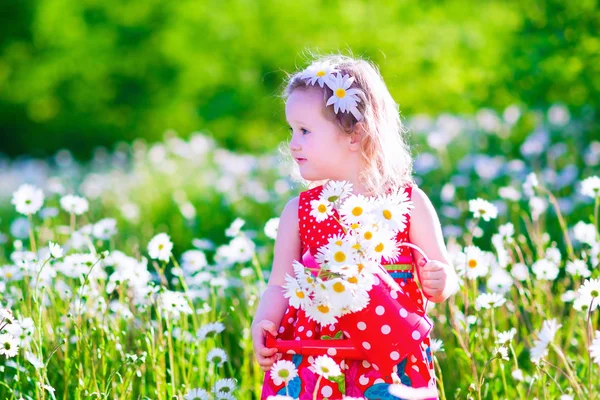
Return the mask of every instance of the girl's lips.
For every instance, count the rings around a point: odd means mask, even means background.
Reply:
[[[297,163],[299,163],[299,164],[304,162],[307,160],[304,158],[300,158],[296,157],[295,160],[296,158]]]

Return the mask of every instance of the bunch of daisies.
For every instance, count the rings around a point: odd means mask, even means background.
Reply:
[[[309,318],[323,325],[335,324],[340,316],[365,309],[369,302],[369,292],[374,284],[378,282],[375,276],[379,271],[384,271],[380,263],[384,260],[393,262],[399,256],[399,247],[395,237],[407,228],[407,218],[413,206],[405,189],[371,198],[352,193],[352,185],[345,181],[329,181],[323,189],[319,199],[311,201],[311,214],[319,223],[333,217],[343,229],[343,233],[332,236],[326,244],[320,247],[315,258],[320,267],[316,276],[300,262],[294,261],[293,267],[295,276],[287,275],[283,293],[293,307],[304,310]]]

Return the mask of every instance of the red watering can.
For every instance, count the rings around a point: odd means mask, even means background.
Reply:
[[[376,283],[369,292],[370,303],[363,310],[345,315],[338,319],[338,325],[348,339],[334,340],[278,340],[268,333],[266,343],[266,348],[277,348],[279,353],[310,355],[328,355],[346,359],[367,360],[377,369],[390,370],[409,354],[419,349],[421,343],[434,326],[425,313],[427,305],[422,309],[416,305],[406,292],[382,269],[383,273],[377,275]],[[400,243],[399,246],[411,247],[416,250],[428,261],[427,257],[419,247],[409,243]],[[315,260],[305,260],[311,264]]]

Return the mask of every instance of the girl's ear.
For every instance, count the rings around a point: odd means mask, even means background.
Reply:
[[[354,127],[353,131],[350,135],[350,140],[349,144],[351,152],[352,151],[358,151],[360,150],[361,142],[364,136],[365,131],[365,127],[363,122],[357,122]]]

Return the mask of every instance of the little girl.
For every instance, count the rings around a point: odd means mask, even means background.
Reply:
[[[271,334],[285,340],[344,338],[341,329],[335,324],[323,327],[307,317],[303,310],[290,307],[282,289],[287,274],[294,276],[293,260],[302,261],[305,254],[315,256],[319,247],[327,243],[328,238],[342,231],[335,218],[331,217],[319,222],[310,214],[312,200],[318,199],[324,183],[330,180],[351,182],[354,193],[370,197],[405,189],[414,205],[404,230],[396,238],[398,242],[409,242],[421,248],[430,260],[426,263],[421,255],[407,247],[399,247],[400,255],[394,262],[381,261],[391,276],[420,308],[424,309],[424,298],[437,303],[447,300],[458,278],[450,264],[437,215],[429,199],[414,183],[412,177],[412,161],[397,107],[377,69],[369,62],[335,54],[316,60],[306,69],[291,76],[285,90],[286,104],[285,113],[292,135],[289,148],[297,164],[302,178],[316,186],[289,201],[282,212],[275,247],[273,265],[267,288],[261,298],[252,326],[254,350],[259,365],[266,372],[261,399],[277,394],[286,394],[284,386],[275,384],[268,372],[278,358],[277,349],[264,347],[266,335]],[[300,400],[313,399],[313,392],[321,399],[342,399],[343,395],[373,399],[394,398],[384,390],[389,384],[401,382],[412,387],[436,387],[428,337],[418,350],[398,362],[391,372],[372,367],[374,360],[345,360],[333,357],[345,376],[345,393],[340,393],[343,386],[324,379],[318,381],[315,373],[309,368],[312,357],[283,355],[285,359],[293,361],[298,370],[297,381],[289,395]],[[417,286],[415,271],[422,287]],[[400,270],[402,263],[409,268]]]

